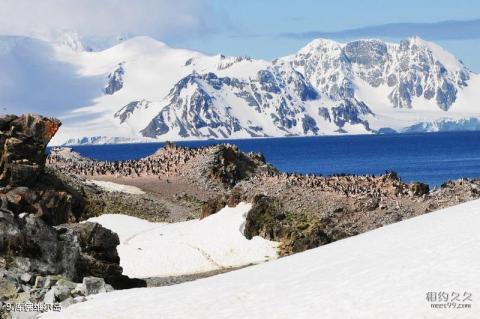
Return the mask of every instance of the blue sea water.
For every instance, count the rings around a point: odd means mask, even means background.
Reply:
[[[480,177],[480,132],[447,132],[441,133],[341,136],[254,139],[222,141],[217,140],[181,142],[175,143],[183,146],[196,147],[227,142],[235,144],[243,151],[253,151],[263,153],[266,157],[267,161],[279,169],[286,172],[313,173],[326,175],[338,173],[369,174],[380,174],[388,170],[396,171],[404,181],[421,181],[434,186],[440,185],[447,180],[465,177],[473,178]],[[136,159],[150,155],[163,145],[163,143],[152,143],[148,144],[134,144],[78,146],[72,148],[84,156],[101,160],[121,160]]]

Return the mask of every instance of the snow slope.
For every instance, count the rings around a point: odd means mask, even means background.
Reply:
[[[233,208],[226,207],[215,214],[201,220],[194,220],[178,223],[153,223],[130,216],[115,214],[111,214],[89,219],[89,221],[97,222],[117,233],[121,242],[117,249],[120,257],[120,263],[126,275],[139,278],[152,277],[159,277],[197,273],[263,262],[277,257],[277,243],[265,240],[259,237],[248,240],[244,237],[242,229],[247,213],[251,209],[251,204],[240,203],[237,207]]]
[[[480,310],[478,306],[480,274],[478,270],[480,262],[480,199],[397,223],[296,255],[217,276],[169,287],[136,289],[120,291],[95,296],[85,303],[76,304],[57,314],[48,314],[43,318],[166,318],[206,318],[210,319],[221,318],[283,318],[342,318],[480,318]],[[470,309],[432,309],[426,298],[428,292],[446,292],[471,293],[472,300]]]

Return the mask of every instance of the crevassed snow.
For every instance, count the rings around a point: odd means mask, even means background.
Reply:
[[[480,261],[480,199],[407,220],[315,249],[267,263],[204,279],[169,287],[133,289],[97,295],[87,302],[74,305],[59,313],[49,313],[43,318],[114,318],[118,319],[149,318],[206,318],[210,319],[223,318],[280,318],[285,319],[296,318],[373,318],[479,318],[480,274],[478,270]],[[463,300],[465,292],[472,294],[471,309],[433,309],[427,299],[428,292],[443,292],[450,294],[454,292],[460,293]]]
[[[120,184],[112,182],[95,180],[88,180],[88,182],[98,186],[105,190],[109,192],[118,192],[130,194],[144,194],[145,192],[139,188],[137,187],[128,185]]]
[[[242,229],[246,216],[252,204],[241,203],[234,208],[226,207],[215,214],[203,219],[177,223],[153,223],[137,218],[124,215],[109,214],[89,219],[89,221],[97,222],[117,233],[121,243],[117,248],[120,256],[120,263],[126,275],[137,278],[170,276],[197,273],[257,263],[276,258],[278,243],[255,237],[249,240],[244,237]]]

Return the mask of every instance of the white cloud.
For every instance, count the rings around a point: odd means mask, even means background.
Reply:
[[[218,31],[227,24],[225,15],[218,13],[204,0],[0,0],[0,34],[37,36],[46,35],[53,31],[64,30],[73,30],[85,36],[94,35],[100,36],[127,33],[152,36],[162,39],[168,39],[178,37],[196,36]]]

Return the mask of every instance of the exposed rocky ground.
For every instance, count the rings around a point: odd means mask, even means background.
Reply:
[[[64,148],[53,148],[47,162],[49,167],[60,179],[65,180],[87,199],[85,216],[95,216],[105,213],[124,213],[154,221],[181,221],[213,213],[208,205],[217,200],[219,206],[214,208],[214,212],[225,206],[217,197],[229,194],[231,189],[240,181],[256,176],[279,173],[276,169],[266,163],[263,155],[252,153],[243,153],[234,145],[220,145],[197,149],[178,147],[173,144],[167,144],[165,148],[160,149],[153,155],[143,159],[119,162],[102,162],[81,158],[76,153]],[[140,195],[106,192],[93,185],[86,185],[86,179],[106,181],[136,186],[144,190],[146,194]]]
[[[256,235],[282,242],[280,254],[286,255],[312,248],[409,218],[480,197],[480,181],[464,179],[445,183],[441,188],[432,190],[424,183],[405,183],[392,171],[380,176],[355,176],[351,175],[319,176],[282,173],[267,163],[261,154],[243,153],[234,145],[218,145],[194,149],[179,147],[169,143],[153,155],[137,161],[114,162],[80,161],[68,159],[58,153],[66,151],[60,149],[53,152],[48,161],[49,165],[61,171],[80,175],[84,178],[106,180],[136,186],[148,191],[153,201],[162,204],[162,210],[145,212],[139,207],[122,212],[152,220],[180,221],[194,217],[203,218],[218,211],[226,205],[233,206],[243,200],[253,202],[254,206],[248,215],[245,233],[248,238]],[[128,195],[141,200],[142,196]],[[116,194],[120,202],[123,195]]]
[[[122,274],[116,247],[119,243],[118,235],[96,223],[75,223],[83,220],[90,204],[81,193],[49,170],[45,170],[45,150],[48,143],[60,126],[59,121],[34,115],[0,117],[0,304],[1,317],[9,318],[5,310],[5,302],[40,302],[51,303],[64,302],[64,306],[79,301],[78,297],[93,293],[93,286],[103,291],[115,288],[127,288],[146,285],[143,280],[130,279]]]

